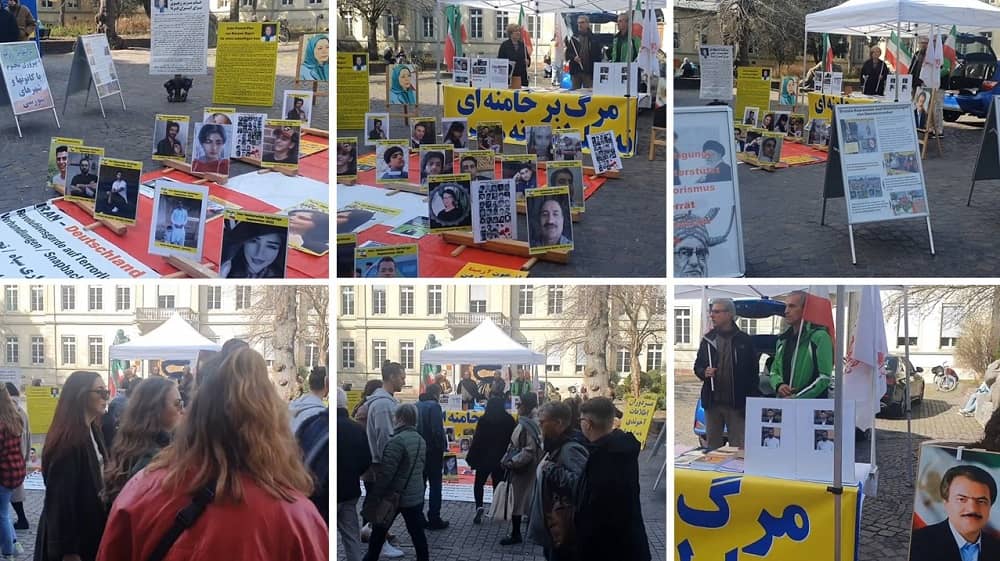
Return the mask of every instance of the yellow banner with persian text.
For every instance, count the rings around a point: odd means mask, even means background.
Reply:
[[[869,98],[855,98],[839,95],[824,94],[816,92],[809,92],[807,97],[809,111],[808,116],[808,120],[821,119],[829,121],[832,117],[832,106],[840,104],[874,103],[876,100]]]

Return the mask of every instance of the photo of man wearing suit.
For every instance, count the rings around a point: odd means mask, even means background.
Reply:
[[[910,561],[987,561],[1000,558],[1000,540],[986,530],[989,521],[990,511],[997,498],[997,485],[992,476],[982,468],[970,465],[959,465],[951,468],[945,472],[940,485],[940,492],[948,517],[941,522],[913,531],[910,549]]]

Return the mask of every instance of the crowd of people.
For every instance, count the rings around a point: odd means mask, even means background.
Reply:
[[[88,371],[73,372],[63,384],[40,459],[46,494],[38,525],[34,556],[35,561],[129,561],[199,559],[263,559],[328,560],[328,502],[329,420],[323,401],[329,385],[325,367],[315,367],[309,378],[309,392],[289,404],[276,392],[263,357],[241,340],[230,340],[218,353],[202,353],[196,368],[179,375],[160,375],[158,369],[142,380],[129,368],[115,382],[119,391],[113,400],[103,375]],[[18,519],[14,524],[8,508],[0,508],[0,554],[10,558],[23,551],[13,529],[29,527],[23,508],[23,484],[30,447],[27,418],[15,403],[16,387],[0,387],[0,502],[10,500]]]
[[[509,394],[501,375],[489,380],[487,396],[472,379],[474,373],[466,370],[455,391],[469,404],[486,400],[485,411],[479,418],[465,461],[475,470],[473,524],[482,524],[487,513],[484,498],[485,484],[493,486],[495,508],[504,510],[492,516],[510,521],[511,533],[499,541],[500,547],[522,543],[526,538],[539,547],[548,561],[581,561],[615,559],[650,561],[650,552],[641,510],[638,459],[641,445],[632,434],[615,429],[618,412],[611,399],[600,397],[540,402],[524,372],[511,382]],[[419,561],[431,559],[426,530],[441,531],[450,526],[441,516],[442,459],[449,446],[440,401],[443,389],[438,379],[427,385],[417,404],[400,402],[396,395],[405,386],[405,370],[400,364],[386,361],[381,368],[381,379],[367,382],[361,402],[348,412],[346,391],[338,389],[337,433],[338,445],[338,533],[347,561],[376,561],[380,556],[399,557],[404,553],[390,542],[389,529],[401,514]],[[510,393],[519,397],[516,421],[504,406]],[[426,515],[423,507],[426,487],[429,497]],[[362,482],[365,496],[358,519]],[[362,552],[365,537],[368,551]]]

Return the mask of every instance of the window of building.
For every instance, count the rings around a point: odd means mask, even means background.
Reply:
[[[72,365],[76,364],[76,340],[75,336],[61,336],[62,352],[62,365]]]
[[[253,0],[241,0],[240,4],[242,8],[243,7],[252,7],[253,3]]]
[[[99,311],[103,309],[103,287],[99,286],[88,286],[88,311]]]
[[[207,287],[206,302],[206,308],[209,310],[220,310],[222,306],[222,286],[211,286]]]
[[[469,311],[473,313],[485,313],[487,310],[487,287],[474,285],[470,287],[470,292]]]
[[[562,285],[553,285],[548,287],[548,315],[561,314],[563,311],[564,290]]]
[[[229,0],[217,0],[217,7],[218,9],[227,8],[229,7]]]
[[[576,359],[575,368],[575,372],[579,374],[580,373],[584,372],[586,365],[586,355],[584,350],[584,346],[581,342],[576,344],[575,355]]]
[[[533,15],[527,15],[526,17],[527,31],[533,41],[537,31],[537,17]]]
[[[434,17],[431,15],[422,15],[422,29],[424,38],[434,38]]]
[[[498,39],[506,39],[506,29],[509,22],[509,14],[505,11],[495,11],[495,37]]]
[[[919,307],[917,304],[910,304],[909,309],[904,309],[904,306],[900,306],[897,318],[897,334],[896,347],[903,347],[907,345],[914,346],[918,346],[919,320],[920,322]],[[907,316],[906,319],[908,323],[904,323],[904,312]]]
[[[175,300],[176,300],[174,295],[164,295],[160,294],[162,295],[158,295],[158,308],[163,309],[171,309],[175,308]]]
[[[383,286],[373,286],[372,293],[372,315],[382,315],[386,314],[386,288]]]
[[[962,306],[955,304],[943,304],[942,308],[941,329],[939,345],[942,348],[952,348],[956,346],[960,336],[963,311]]]
[[[354,341],[341,341],[341,368],[346,369],[354,369],[356,366],[356,350]]]
[[[649,372],[660,370],[662,366],[663,347],[662,344],[648,344],[646,354],[646,371]]]
[[[518,290],[518,309],[519,315],[529,315],[533,314],[533,305],[534,287],[531,285],[521,285]]]
[[[751,318],[739,318],[737,321],[739,328],[748,334],[753,335],[758,334],[758,320]]]
[[[675,322],[675,344],[691,344],[691,310],[687,308],[674,308]]]
[[[415,368],[414,355],[414,345],[413,341],[400,341],[400,363],[404,368],[409,370]]]
[[[305,357],[306,367],[311,369],[319,365],[319,345],[314,341],[308,341],[305,346]]]
[[[18,309],[18,287],[15,285],[5,285],[5,310],[8,312],[16,312]]]
[[[60,308],[62,311],[66,311],[75,309],[75,305],[76,287],[73,285],[63,285],[60,289]]]
[[[19,339],[15,336],[7,336],[5,342],[5,362],[8,364],[19,364]]]
[[[399,295],[400,299],[399,307],[400,315],[414,315],[414,286],[401,286]]]
[[[545,365],[546,373],[557,374],[561,371],[561,349],[558,347],[552,348],[551,346],[546,354],[546,361]]]
[[[80,6],[79,0],[65,0],[66,2],[66,7],[69,8],[79,8]]]
[[[235,305],[237,310],[249,309],[252,305],[252,286],[241,285],[236,287],[236,300]]]
[[[89,350],[88,357],[88,365],[104,365],[103,337],[99,336],[88,336],[88,343]]]
[[[387,343],[383,340],[375,340],[372,342],[373,360],[372,365],[375,370],[379,370],[384,361],[387,359]]]
[[[54,8],[54,0],[42,0],[41,6],[44,8]]]
[[[44,349],[44,338],[41,336],[31,336],[31,361],[33,365],[39,365],[44,363],[45,350]]]
[[[281,0],[281,5],[284,6],[289,7],[294,5],[294,0]]]
[[[355,314],[355,303],[354,286],[345,286],[341,288],[341,315],[352,316]]]
[[[427,311],[428,315],[440,315],[442,312],[443,296],[442,285],[428,285],[428,300]]]
[[[676,21],[674,22],[673,45],[673,49],[680,49],[681,45],[681,31],[680,24]]]
[[[39,312],[44,311],[44,287],[40,285],[32,285],[30,288],[30,308],[32,312]]]
[[[308,4],[313,5],[319,5],[323,4],[324,0],[308,0]]]
[[[396,29],[400,23],[400,19],[396,17],[391,13],[386,15],[384,19],[385,27],[385,35],[388,37],[394,37]]]
[[[131,287],[125,286],[118,286],[116,289],[116,311],[127,311],[131,309]]]
[[[618,373],[630,373],[631,369],[631,353],[627,350],[623,349],[619,349],[616,356],[616,369]]]
[[[469,22],[470,20],[469,38],[474,39],[483,39],[483,14],[482,9],[476,8],[470,8],[469,13],[470,11]]]

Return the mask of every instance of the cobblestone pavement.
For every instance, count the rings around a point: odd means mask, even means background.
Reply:
[[[587,201],[586,217],[573,225],[575,247],[568,264],[539,262],[530,269],[533,277],[664,277],[666,273],[666,168],[665,153],[661,147],[656,160],[647,160],[652,122],[652,112],[644,109],[637,118],[637,145],[635,158],[623,159],[624,169],[622,178],[609,181]],[[443,107],[436,104],[434,72],[423,72],[418,85],[421,99],[420,115],[442,118]],[[385,112],[385,78],[372,75],[370,89],[372,97],[370,112]],[[390,130],[400,131],[404,126],[402,117],[391,117]],[[339,130],[338,136],[362,136],[362,130]],[[519,216],[519,232],[527,232],[524,217]],[[362,151],[374,152],[373,147],[361,147]],[[590,165],[589,155],[584,157],[584,164]]]
[[[0,146],[4,147],[4,158],[0,159],[0,181],[5,187],[0,193],[0,212],[40,203],[57,194],[45,186],[50,138],[54,136],[81,138],[90,146],[103,146],[108,157],[143,161],[143,170],[157,169],[160,164],[152,160],[154,114],[158,113],[171,114],[186,114],[199,121],[204,107],[211,106],[215,58],[215,49],[209,49],[208,76],[193,76],[194,83],[186,103],[168,103],[163,85],[169,76],[149,76],[149,52],[144,50],[113,51],[113,55],[124,93],[127,110],[123,110],[117,96],[103,99],[108,119],[103,119],[93,92],[85,108],[84,104],[85,92],[71,95],[65,112],[63,110],[72,54],[46,55],[43,61],[62,128],[57,128],[51,112],[39,112],[21,116],[20,121],[25,138],[19,138],[9,108],[0,108]],[[269,108],[238,106],[240,110],[265,112],[276,118],[280,116],[283,89],[295,89],[294,77],[297,54],[297,45],[279,45],[278,76],[275,88],[275,105]],[[318,97],[312,120],[312,127],[329,130],[329,105],[327,97]],[[235,176],[257,170],[253,166],[234,161],[231,166],[231,174]]]
[[[510,523],[486,521],[481,525],[474,525],[475,505],[470,502],[444,501],[442,509],[442,518],[450,522],[450,527],[442,531],[427,531],[431,561],[544,561],[541,548],[526,541],[515,546],[499,546],[499,540],[510,533]],[[649,439],[648,447],[639,456],[642,510],[653,561],[666,559],[666,493],[663,480],[653,491],[653,483],[665,459],[663,447],[651,461],[649,448],[653,446],[654,438]],[[397,545],[406,553],[403,559],[413,559],[415,552],[400,516],[390,531],[399,537]],[[346,558],[338,545],[338,560],[342,561]],[[528,525],[526,520],[522,523],[524,531]]]
[[[930,256],[926,221],[919,219],[873,223],[854,227],[858,264],[852,266],[845,199],[828,200],[826,226],[820,225],[825,164],[796,167],[770,173],[752,170],[748,165],[738,165],[740,184],[747,277],[969,277],[996,276],[997,266],[990,258],[1000,255],[995,242],[1000,234],[1000,225],[995,210],[1000,203],[1000,185],[995,181],[977,182],[971,208],[966,206],[973,171],[983,133],[983,120],[967,116],[954,123],[945,123],[944,157],[938,156],[933,143],[923,164],[937,256]],[[674,102],[679,106],[706,105],[698,97],[698,90],[676,90]]]
[[[924,401],[914,406],[912,414],[912,440],[908,443],[906,419],[876,419],[876,452],[880,475],[878,483],[878,497],[864,500],[859,556],[859,561],[907,561],[914,492],[912,484],[917,466],[917,453],[920,443],[929,440],[974,441],[982,437],[982,425],[975,419],[958,415],[957,410],[963,405],[974,386],[967,383],[952,393],[939,393],[928,381]],[[692,430],[693,415],[701,382],[690,375],[681,375],[675,383],[675,443],[679,446],[697,446],[697,439]],[[859,441],[856,452],[857,462],[869,462],[869,441]],[[908,477],[906,464],[909,460],[913,475]]]

